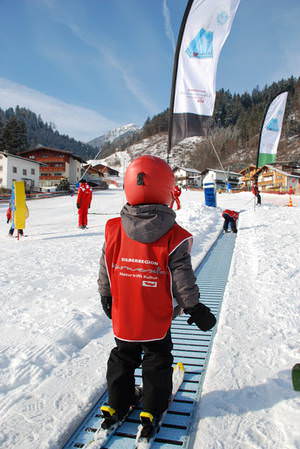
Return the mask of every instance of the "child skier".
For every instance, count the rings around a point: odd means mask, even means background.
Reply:
[[[223,211],[222,216],[224,219],[223,229],[225,233],[230,232],[228,228],[229,222],[233,233],[237,233],[237,221],[239,217],[239,212],[232,210],[227,209]]]
[[[11,237],[13,236],[14,232],[14,227],[13,216],[12,207],[14,206],[9,205],[9,206],[6,212],[7,223],[11,223],[11,227],[10,227],[8,235]],[[23,233],[23,230],[19,230],[20,235],[24,234]]]
[[[258,186],[256,182],[254,182],[251,188],[251,190],[253,194],[256,198],[257,199],[257,203],[255,204],[260,205],[261,205],[261,197],[260,192]]]
[[[92,191],[90,187],[87,183],[85,179],[80,180],[80,185],[78,189],[77,201],[78,215],[78,226],[80,229],[84,229],[87,227],[88,219],[87,220],[88,212],[92,199]]]
[[[124,185],[127,202],[121,212],[121,217],[108,220],[105,231],[105,242],[102,252],[98,282],[102,305],[105,313],[112,321],[116,345],[109,357],[107,370],[108,400],[109,405],[101,408],[104,417],[102,428],[107,429],[123,418],[136,401],[134,371],[142,362],[143,392],[142,399],[144,411],[141,413],[142,429],[141,437],[148,439],[154,434],[161,415],[167,407],[172,389],[172,343],[170,331],[171,321],[174,314],[172,299],[177,301],[176,313],[190,313],[189,324],[195,323],[201,330],[207,331],[215,325],[216,319],[208,307],[199,302],[199,292],[191,265],[190,252],[192,241],[192,235],[175,222],[176,213],[168,206],[177,198],[173,173],[169,165],[158,157],[146,155],[133,160],[126,171]]]

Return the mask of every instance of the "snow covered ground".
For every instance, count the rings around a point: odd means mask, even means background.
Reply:
[[[113,344],[110,322],[102,312],[97,290],[98,265],[106,220],[118,214],[125,200],[121,190],[95,192],[89,218],[89,228],[84,231],[77,229],[76,197],[61,197],[27,202],[30,212],[24,239],[7,238],[8,226],[5,219],[6,205],[0,204],[0,290],[1,294],[0,385],[0,448],[5,449],[59,449],[67,437],[105,388],[106,361]],[[182,192],[182,210],[177,213],[178,222],[194,234],[193,265],[197,265],[218,235],[222,227],[221,208],[230,208],[241,211],[234,255],[217,332],[195,424],[195,449],[300,449],[300,393],[293,391],[290,376],[290,368],[300,360],[300,265],[299,254],[300,232],[300,197],[292,199],[297,207],[286,207],[289,197],[262,194],[262,207],[254,209],[252,195],[247,193],[218,195],[218,208],[204,207],[202,192]]]

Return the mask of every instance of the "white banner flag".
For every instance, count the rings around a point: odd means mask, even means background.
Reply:
[[[216,74],[218,61],[221,50],[229,34],[240,0],[194,0],[189,13],[182,38],[179,55],[174,107],[173,113],[190,113],[209,116],[213,114],[215,99]]]
[[[283,92],[275,97],[275,98],[270,104],[266,113],[261,131],[259,148],[258,153],[257,167],[259,167],[276,161],[277,150],[280,138],[288,93],[289,92]]]
[[[173,76],[170,105],[170,118],[168,148],[168,158],[173,145],[187,137],[206,135],[210,119],[213,113],[216,93],[215,84],[217,65],[220,53],[228,35],[240,0],[189,0],[184,15],[179,34],[174,62]]]

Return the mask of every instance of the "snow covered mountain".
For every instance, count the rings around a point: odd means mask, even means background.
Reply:
[[[224,144],[230,130],[218,130],[209,139],[205,137],[190,137],[183,140],[173,147],[170,155],[169,162],[172,167],[176,166],[191,167],[201,171],[207,168],[227,169],[229,166],[232,171],[239,171],[251,163],[255,163],[257,154],[258,142],[258,135],[253,138],[249,146],[232,149],[227,149]],[[159,133],[137,141],[136,143],[126,146],[122,152],[119,147],[118,141],[114,142],[116,148],[110,155],[102,158],[103,163],[113,167],[122,172],[125,165],[124,159],[129,161],[143,154],[149,154],[160,157],[166,160],[167,158],[168,133]],[[280,140],[277,156],[277,160],[286,161],[295,161],[299,160],[300,135],[295,135],[286,139],[284,135]]]
[[[122,174],[130,161],[139,156],[146,154],[150,154],[166,160],[167,158],[167,134],[156,134],[156,135],[148,137],[135,144],[128,146],[125,151],[117,151],[109,156],[108,156],[99,160],[104,164],[114,168]],[[190,137],[192,138],[187,138],[179,144],[173,147],[172,153],[170,157],[170,164],[172,167],[179,166],[190,166],[191,160],[195,147],[201,143],[204,139],[203,137]]]
[[[127,137],[133,133],[134,133],[140,130],[141,129],[137,126],[131,123],[132,124],[127,124],[109,131],[105,134],[93,139],[87,143],[97,149],[98,149],[105,143],[112,143],[114,140]]]

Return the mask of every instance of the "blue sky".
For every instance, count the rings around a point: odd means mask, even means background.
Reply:
[[[115,127],[130,123],[142,126],[148,116],[152,116],[165,110],[169,106],[174,48],[187,0],[0,0],[0,107],[4,109],[17,105],[24,106],[41,115],[44,120],[55,124],[58,131],[80,140],[87,141]],[[261,88],[274,81],[291,76],[300,77],[300,0],[241,0],[231,31],[220,57],[217,76],[217,89],[224,88],[236,92],[251,91],[257,85]]]

